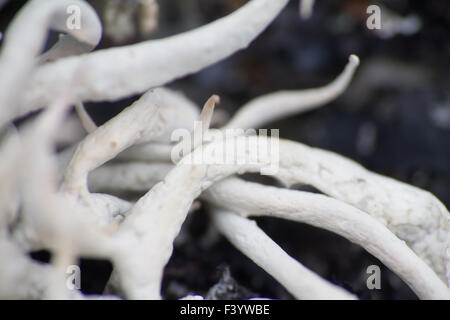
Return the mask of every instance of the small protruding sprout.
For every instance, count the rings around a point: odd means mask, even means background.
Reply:
[[[214,111],[215,105],[220,103],[220,97],[217,95],[212,95],[206,102],[204,106],[200,115],[200,120],[202,125],[202,129],[205,130],[209,129]]]
[[[179,148],[185,143],[184,139],[180,141],[178,145],[173,148],[182,150],[178,156],[174,155],[172,160],[176,163],[180,161],[182,157],[183,157],[189,154],[199,146],[203,144],[204,138],[204,134],[210,127],[211,121],[213,116],[215,105],[220,103],[220,97],[217,95],[212,95],[206,102],[204,105],[200,115],[200,120],[196,122],[193,130],[190,135],[190,146],[187,150],[183,148]],[[185,138],[189,139],[189,137]]]

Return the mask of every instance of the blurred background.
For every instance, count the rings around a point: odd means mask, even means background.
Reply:
[[[223,120],[229,117],[244,103],[260,95],[284,89],[303,89],[326,85],[342,71],[350,54],[358,54],[361,64],[348,90],[337,100],[319,109],[269,124],[265,128],[279,128],[281,137],[333,151],[357,161],[370,170],[417,186],[433,193],[449,208],[450,200],[450,2],[446,0],[421,1],[405,0],[375,1],[353,0],[322,0],[315,3],[312,16],[305,21],[300,18],[298,1],[292,1],[267,30],[246,49],[221,62],[202,71],[174,82],[169,86],[182,91],[200,106],[212,94],[220,95],[221,103],[217,110]],[[191,293],[207,295],[211,298],[242,298],[265,296],[280,299],[293,298],[279,284],[220,237],[212,237],[206,207],[200,205],[198,210],[190,216],[183,229],[182,239],[178,241],[172,258],[165,272],[163,295],[172,299]],[[378,261],[359,247],[336,235],[305,225],[268,218],[258,218],[257,223],[288,253],[324,277],[356,293],[363,299],[413,299],[417,298],[407,286]],[[230,13],[245,4],[246,0],[159,0],[158,27],[142,28],[139,0],[99,0],[89,2],[96,7],[105,24],[105,33],[98,49],[128,44],[169,36],[198,27]],[[89,294],[102,290],[112,268],[108,262],[81,259],[83,272],[82,289]],[[138,98],[131,97],[114,103],[88,103],[87,110],[98,124],[105,122]],[[26,0],[4,1],[0,11],[0,31],[4,31],[12,17]],[[381,7],[382,30],[370,30],[366,27],[367,7],[375,3]],[[382,290],[367,290],[367,267],[373,264],[381,266]],[[37,259],[48,260],[43,253],[33,254]],[[49,38],[49,45],[55,37],[53,33]],[[247,175],[247,179],[256,180],[255,176]],[[119,25],[120,14],[124,23]]]

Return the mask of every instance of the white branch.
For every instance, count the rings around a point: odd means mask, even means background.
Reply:
[[[347,292],[343,289],[330,283],[305,267],[300,263],[291,257],[258,227],[255,222],[229,212],[221,211],[216,211],[213,215],[213,219],[216,226],[225,237],[236,247],[243,253],[277,280],[291,293],[298,299],[337,299],[342,300],[355,299],[355,296]]]
[[[270,160],[264,158],[256,164],[247,164],[241,159],[237,160],[238,165],[225,166],[221,165],[207,164],[192,165],[190,161],[201,155],[212,155],[213,158],[220,159],[222,151],[226,148],[231,151],[232,146],[223,141],[199,147],[182,159],[178,165],[168,173],[164,180],[156,185],[135,204],[130,215],[121,226],[118,235],[120,242],[127,242],[129,246],[116,261],[117,270],[123,287],[129,297],[140,299],[147,298],[154,299],[160,297],[160,287],[163,269],[172,253],[172,244],[179,231],[193,201],[201,192],[215,181],[241,171],[253,171],[258,170],[268,165]],[[235,138],[243,142],[248,138],[240,136]],[[243,144],[248,152],[249,144]],[[255,142],[256,137],[248,137]],[[239,155],[245,157],[246,151]]]
[[[140,192],[149,190],[154,185],[162,180],[173,167],[173,165],[166,163],[153,163],[150,165],[146,163],[138,162],[130,162],[126,163],[118,163],[105,165],[93,171],[89,177],[89,189],[95,192],[118,192],[133,191]]]
[[[19,98],[36,63],[36,58],[42,49],[49,29],[53,29],[70,34],[73,38],[90,45],[94,47],[99,42],[101,35],[101,24],[96,12],[86,2],[77,0],[36,0],[28,2],[15,18],[9,27],[6,33],[0,57],[0,105],[2,109],[0,116],[0,128],[13,117],[23,113],[18,112],[16,104],[20,102]],[[71,4],[80,8],[80,16],[83,27],[71,29],[67,27],[66,21],[68,17],[67,9]],[[72,73],[67,77],[65,83],[58,83],[58,89],[52,92],[52,99],[46,100],[45,105],[49,104],[73,79],[78,68],[74,68]]]
[[[167,137],[177,125],[176,121],[170,120],[172,115],[179,113],[179,109],[177,104],[169,104],[180,97],[162,88],[158,88],[149,91],[138,100],[115,117],[88,135],[78,146],[66,170],[64,181],[62,189],[66,191],[73,191],[76,193],[87,193],[87,179],[89,172],[115,157],[121,152],[127,148],[135,144],[145,142],[159,138]],[[183,107],[184,117],[190,118],[190,116]],[[196,117],[196,111],[192,110],[191,115]]]
[[[359,64],[359,58],[354,55],[350,55],[349,61],[344,70],[333,82],[321,88],[292,91],[281,91],[261,96],[247,103],[239,109],[229,122],[223,128],[257,128],[262,124],[272,121],[275,121],[286,116],[303,112],[319,107],[335,99],[344,92],[351,80],[356,69]]]
[[[356,208],[345,203],[323,195],[259,185],[234,178],[229,178],[214,185],[205,192],[205,198],[215,204],[238,213],[244,217],[251,216],[267,215],[305,223],[334,232],[361,246],[376,257],[407,283],[421,299],[450,299],[450,291],[428,265],[416,256],[409,247],[382,224],[370,216]]]
[[[170,144],[164,143],[158,143],[150,143],[135,145],[127,149],[123,152],[119,154],[117,158],[120,160],[129,161],[142,161],[146,162],[150,161],[161,162],[166,162],[170,161],[171,157],[172,150],[174,146]]]
[[[105,100],[112,101],[132,95],[141,93],[151,88],[163,85],[183,76],[196,72],[219,61],[248,46],[272,21],[289,1],[287,0],[252,0],[230,15],[200,28],[182,34],[159,40],[154,40],[125,47],[102,50],[82,56],[65,58],[39,67],[31,77],[31,81],[21,105],[17,111],[16,116],[25,114],[31,111],[46,105],[60,88],[73,74],[78,66],[83,72],[83,80],[73,88],[75,102],[82,101],[98,101]]]

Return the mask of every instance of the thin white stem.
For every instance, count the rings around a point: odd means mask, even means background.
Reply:
[[[239,216],[233,213],[217,210],[212,214],[215,225],[222,234],[237,248],[259,266],[271,275],[287,289],[292,294],[299,299],[313,299],[326,300],[335,299],[344,300],[355,299],[355,296],[349,293],[344,289],[332,284],[319,276],[307,268],[290,256],[257,226],[255,222]]]
[[[347,64],[343,72],[332,82],[324,87],[304,90],[281,91],[261,96],[247,103],[239,109],[229,122],[223,128],[258,128],[263,124],[272,121],[291,115],[307,111],[321,106],[335,99],[344,92],[348,86],[359,63],[359,58],[355,55],[351,55]]]

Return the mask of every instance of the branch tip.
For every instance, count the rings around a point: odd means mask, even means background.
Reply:
[[[354,54],[351,54],[349,57],[349,62],[352,66],[356,67],[360,64],[360,60],[358,56]]]
[[[214,110],[215,106],[215,105],[220,103],[220,97],[217,95],[212,95],[206,102],[203,108],[200,116],[200,120],[203,124],[203,129],[205,130],[209,128]]]

